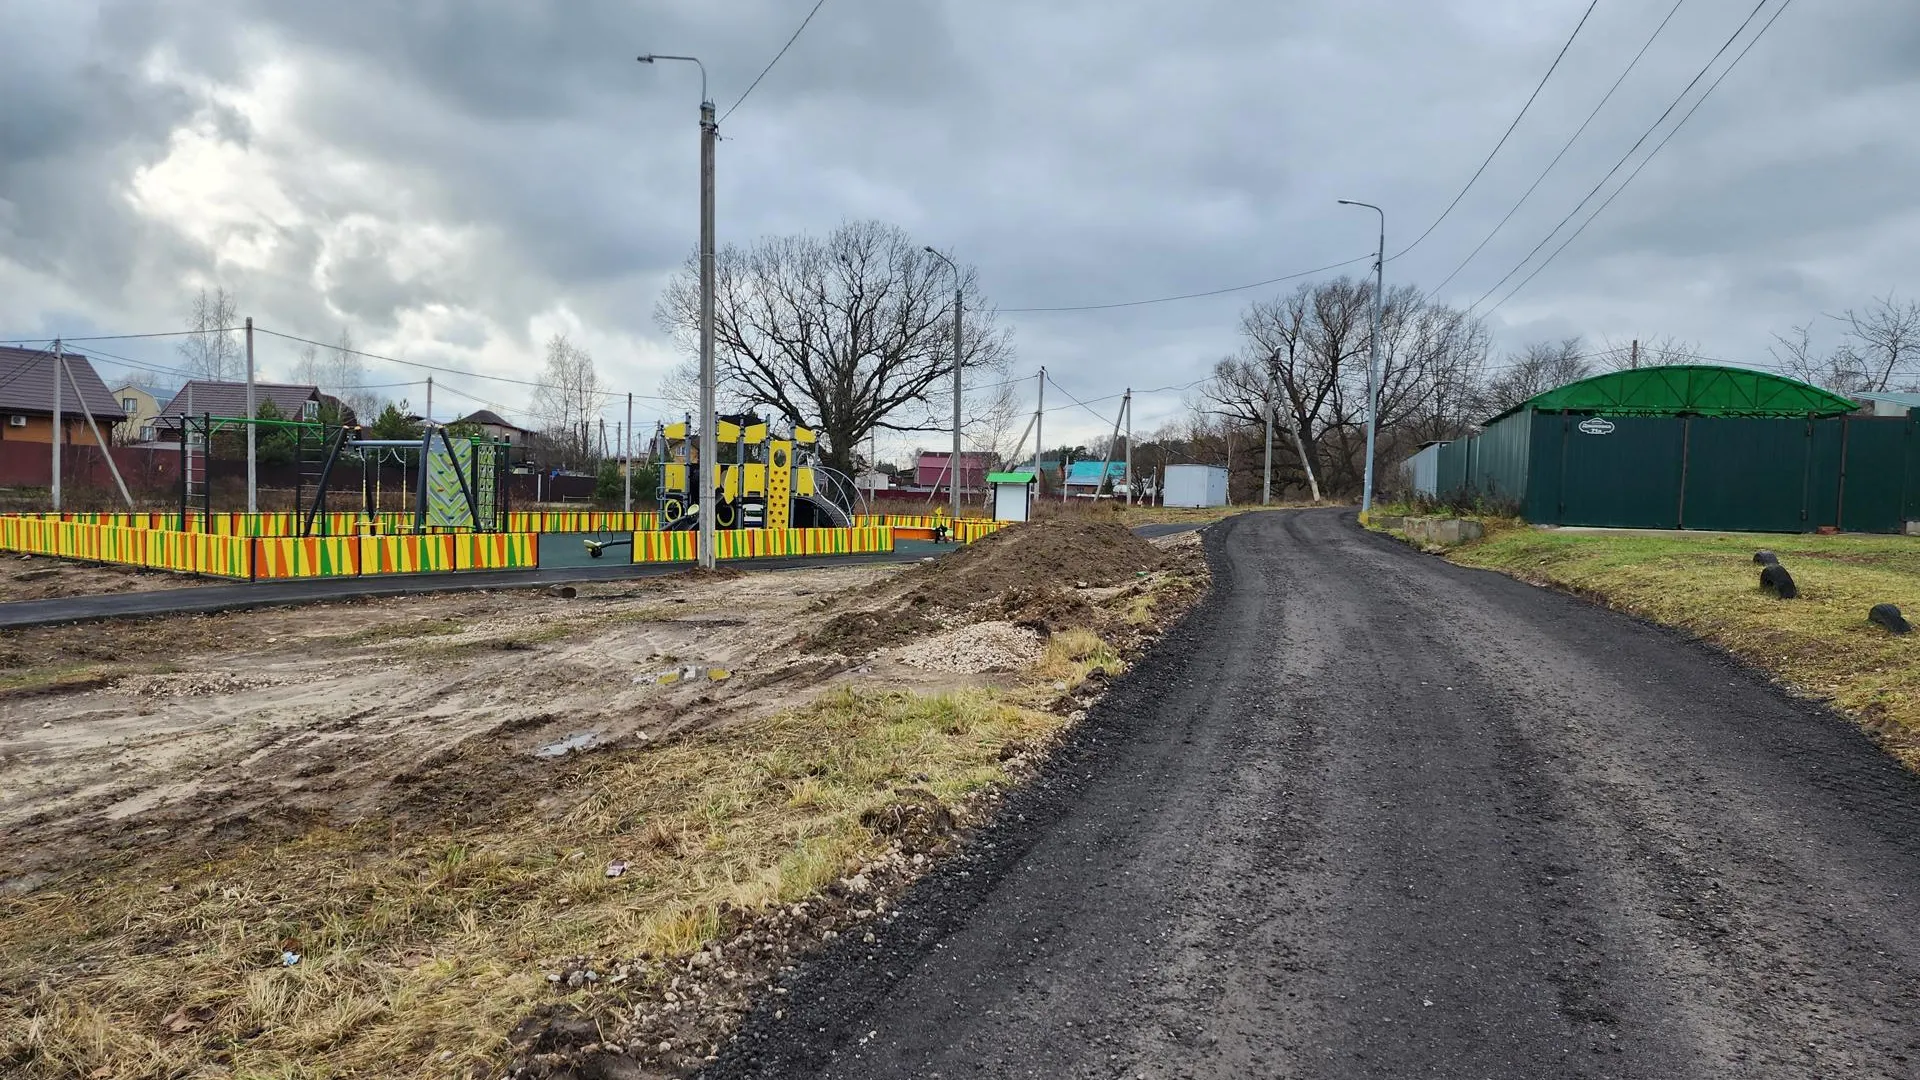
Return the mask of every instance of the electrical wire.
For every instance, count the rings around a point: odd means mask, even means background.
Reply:
[[[1375,257],[1371,252],[1364,255],[1319,267],[1250,283],[1205,291],[1133,301],[1093,304],[996,309],[1002,314],[1089,311],[1134,307],[1207,297],[1254,289],[1284,281],[1311,276],[1362,261],[1370,261]]]
[[[1104,424],[1106,419],[1090,407],[1087,403],[1080,401],[1058,384],[1049,374],[1045,379],[1050,383],[1073,404],[1085,410],[1091,415]]]
[[[721,124],[741,105],[791,47],[823,5],[826,0],[817,0],[813,7],[784,45],[737,100],[720,119]]]
[[[1647,165],[1681,129],[1698,109],[1759,41],[1786,10],[1793,0],[1783,0],[1779,8],[1714,80],[1680,119],[1616,189],[1544,260],[1511,290],[1482,315],[1489,315],[1507,302],[1549,265],[1602,213],[1620,196]]]
[[[8,344],[39,341],[86,342],[174,337],[204,334],[225,333],[243,330],[245,327],[220,327],[207,329],[133,334],[54,338],[50,337],[32,338],[0,339],[0,344]]]
[[[1552,63],[1527,100],[1494,147],[1459,192],[1437,218],[1411,243],[1394,255],[1386,257],[1391,261],[1405,255],[1427,238],[1452,212],[1481,176],[1510,137],[1550,79],[1597,5],[1598,0],[1592,0]]]
[[[1659,116],[1582,199],[1532,250],[1467,309],[1472,312],[1522,270],[1594,197],[1671,115],[1754,20],[1770,0],[1759,0],[1751,12]]]
[[[1505,226],[1526,202],[1582,135],[1631,73],[1686,0],[1676,0],[1673,6],[1612,85],[1554,157],[1496,225],[1480,242],[1430,293],[1438,294],[1470,263]]]
[[[351,348],[345,348],[275,331],[256,325],[255,332],[365,358],[427,370],[541,389],[559,389],[552,384],[489,374],[398,358]],[[626,397],[628,391],[592,390],[593,395],[605,397]],[[634,398],[662,401],[673,400],[664,396],[635,393]]]

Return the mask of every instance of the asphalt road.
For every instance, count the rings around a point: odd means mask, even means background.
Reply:
[[[1920,1077],[1920,785],[1846,723],[1788,698],[1713,651],[1562,595],[1448,564],[1360,531],[1345,512],[1251,514],[1209,530],[1215,592],[1105,697],[1041,781],[1012,796],[998,825],[912,892],[872,946],[846,937],[755,1013],[709,1074],[715,1077],[1377,1078],[1735,1078]]]

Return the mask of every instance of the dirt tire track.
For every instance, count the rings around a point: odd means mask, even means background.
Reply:
[[[800,971],[707,1072],[710,1077],[1541,1077],[1920,1077],[1920,785],[1845,721],[1787,696],[1718,653],[1578,600],[1415,554],[1333,512],[1250,514],[1209,530],[1214,593],[1110,691],[1043,774],[963,856],[921,883],[872,945],[845,941]]]

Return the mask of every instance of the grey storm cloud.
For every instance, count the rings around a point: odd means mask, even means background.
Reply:
[[[701,55],[724,113],[812,6],[810,0],[474,3],[15,0],[0,11],[11,54],[0,84],[0,334],[173,329],[193,284],[224,282],[262,324],[329,338],[345,327],[363,344],[498,375],[527,375],[545,333],[565,328],[590,345],[612,385],[650,395],[677,358],[652,311],[696,239],[698,74],[689,66],[634,64],[642,51]],[[1374,219],[1334,200],[1379,202],[1396,252],[1434,221],[1501,135],[1585,9],[1587,0],[1359,0],[1336,4],[831,0],[722,131],[718,171],[719,235],[728,243],[879,217],[973,265],[1014,335],[1019,375],[1042,365],[1080,397],[1185,384],[1236,347],[1239,311],[1292,283],[1195,300],[1097,311],[1023,312],[1012,309],[1134,301],[1255,281],[1370,254]],[[1488,317],[1501,350],[1543,336],[1680,336],[1712,355],[1759,362],[1774,331],[1915,283],[1906,253],[1920,238],[1920,138],[1909,121],[1920,101],[1920,9],[1907,0],[1797,1],[1623,195],[1526,288]],[[1513,205],[1673,6],[1672,0],[1601,0],[1553,78],[1481,178],[1433,233],[1386,269],[1390,281],[1436,287]],[[1627,81],[1538,190],[1440,295],[1464,306],[1487,292],[1640,136],[1754,5],[1750,0],[1686,0]],[[1169,391],[1139,403],[1143,424],[1177,415],[1182,399]],[[475,392],[518,406],[522,389],[474,380]],[[1078,409],[1051,423],[1081,435],[1099,423]]]

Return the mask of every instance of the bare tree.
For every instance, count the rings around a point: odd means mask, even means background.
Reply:
[[[747,249],[728,246],[715,259],[715,344],[718,381],[735,400],[772,409],[793,424],[814,422],[824,435],[826,462],[844,471],[850,469],[858,445],[875,429],[899,432],[943,430],[951,423],[947,406],[956,363],[951,351],[951,278],[948,268],[895,226],[869,221],[844,224],[826,237],[794,236],[764,238]],[[1010,354],[1007,337],[983,302],[973,269],[963,267],[961,287],[967,306],[960,371],[970,381],[997,382]],[[655,318],[690,351],[697,349],[699,322],[698,263],[691,258],[663,296]]]
[[[386,400],[380,394],[367,388],[365,367],[348,330],[343,327],[324,365],[324,378],[318,383],[324,392],[334,395],[363,423],[371,422],[382,410]]]
[[[1506,411],[1547,390],[1594,375],[1594,366],[1583,352],[1581,338],[1570,337],[1561,340],[1530,343],[1519,353],[1509,355],[1492,374],[1482,397],[1482,410],[1490,415]]]
[[[1842,316],[1831,316],[1847,325],[1848,341],[1842,345],[1866,382],[1861,390],[1883,392],[1890,390],[1896,377],[1912,378],[1918,373],[1913,365],[1920,356],[1920,301],[1900,302],[1891,293],[1875,300],[1874,305],[1862,311],[1848,308]]]
[[[1277,300],[1255,302],[1241,318],[1246,343],[1239,354],[1217,363],[1201,394],[1204,410],[1230,421],[1228,429],[1263,427],[1270,398],[1276,417],[1276,471],[1278,484],[1305,483],[1301,451],[1329,490],[1357,488],[1364,465],[1372,283],[1344,278],[1301,286]],[[1378,454],[1385,459],[1424,439],[1454,437],[1473,421],[1480,369],[1488,346],[1486,328],[1463,311],[1434,302],[1410,285],[1389,290],[1382,307],[1378,399]]]
[[[590,421],[599,413],[599,379],[590,354],[583,348],[573,344],[564,333],[556,333],[547,342],[541,384],[533,394],[533,410],[546,422],[548,435],[573,458],[573,464],[582,464],[591,459]]]
[[[1782,372],[1790,377],[1841,393],[1861,392],[1870,388],[1870,379],[1851,344],[1845,341],[1826,354],[1819,353],[1812,344],[1812,322],[1793,326],[1788,334],[1774,333],[1775,345],[1768,348]]]
[[[216,381],[233,381],[244,377],[244,352],[233,331],[237,323],[235,297],[221,285],[211,293],[203,286],[189,302],[187,320],[190,333],[181,339],[177,347],[185,368],[198,378]]]
[[[319,386],[324,380],[326,375],[317,347],[311,344],[303,345],[294,363],[291,377],[294,384]]]

